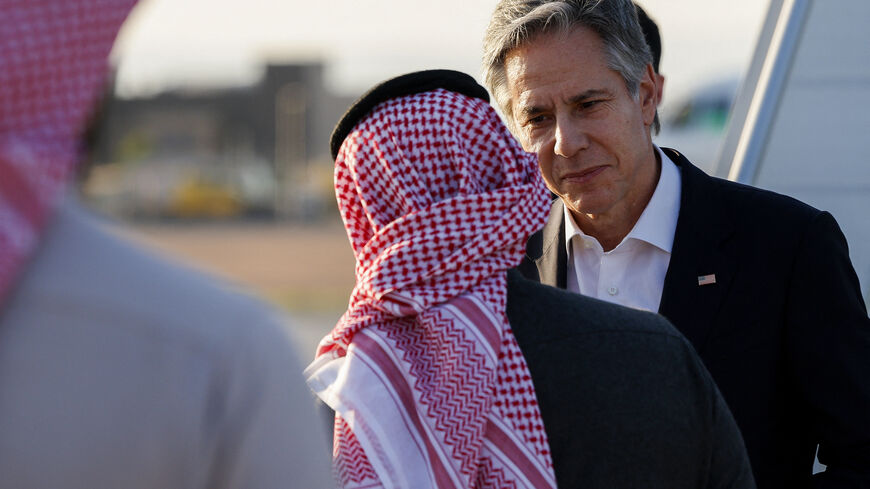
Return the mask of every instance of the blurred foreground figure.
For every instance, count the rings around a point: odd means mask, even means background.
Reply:
[[[466,74],[436,69],[402,76],[379,85],[353,105],[332,134],[337,200],[357,261],[357,281],[347,312],[319,347],[316,360],[308,367],[309,383],[335,413],[335,469],[344,488],[581,488],[754,488],[748,461],[737,427],[711,379],[687,341],[660,316],[620,307],[527,281],[511,269],[522,260],[525,239],[545,222],[549,200],[533,155],[523,152],[488,102],[487,92]]]
[[[153,258],[107,233],[73,201],[63,196],[77,158],[81,130],[103,83],[107,57],[116,33],[134,2],[128,0],[60,1],[0,1],[0,308],[0,488],[330,488],[328,453],[292,348],[277,318],[254,301],[219,289],[207,280]]]

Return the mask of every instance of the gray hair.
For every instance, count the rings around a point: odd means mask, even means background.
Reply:
[[[609,67],[621,75],[628,91],[633,97],[637,97],[640,83],[647,65],[652,62],[652,56],[639,24],[635,7],[631,0],[501,0],[496,7],[485,35],[484,44],[483,66],[485,83],[506,117],[509,126],[514,129],[511,101],[506,78],[505,59],[508,52],[545,33],[565,33],[581,26],[591,29],[601,37]],[[652,129],[658,134],[659,121],[657,112]]]

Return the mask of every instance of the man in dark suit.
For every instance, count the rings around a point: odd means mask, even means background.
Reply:
[[[656,147],[651,141],[659,90],[649,51],[630,0],[586,1],[502,0],[496,8],[486,35],[484,61],[487,84],[525,150],[537,152],[544,181],[556,196],[547,225],[529,240],[526,261],[519,267],[528,278],[623,305],[660,312],[677,326],[697,349],[720,388],[742,431],[759,488],[870,487],[870,324],[844,238],[832,216],[784,196],[709,177],[676,151]],[[827,471],[812,476],[815,447]]]

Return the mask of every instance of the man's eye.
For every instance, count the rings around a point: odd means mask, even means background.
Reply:
[[[545,122],[547,118],[545,115],[538,115],[527,119],[526,124],[527,125],[534,126],[539,125]]]
[[[591,101],[586,101],[580,104],[582,109],[586,109],[591,108],[595,106],[601,102],[601,100],[589,100]]]

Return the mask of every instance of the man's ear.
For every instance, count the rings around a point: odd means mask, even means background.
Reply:
[[[646,125],[652,125],[655,118],[656,110],[660,100],[660,91],[658,88],[658,78],[651,64],[648,63],[640,80],[639,85],[638,93],[643,115],[643,120]]]
[[[665,80],[665,77],[659,73],[655,73],[655,77],[657,93],[657,105],[661,105],[663,97],[663,88]]]

